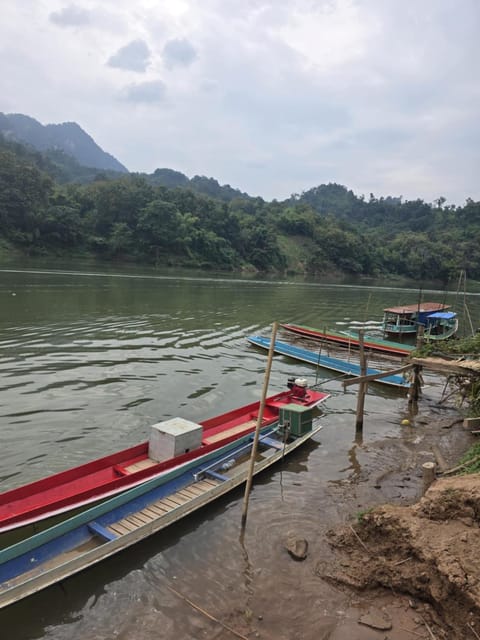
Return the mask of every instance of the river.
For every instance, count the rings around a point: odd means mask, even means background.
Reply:
[[[269,335],[273,320],[333,328],[353,320],[380,320],[384,306],[418,301],[417,288],[387,284],[328,283],[225,276],[125,267],[102,267],[33,261],[0,265],[0,481],[3,490],[146,440],[151,424],[175,416],[199,421],[260,398],[267,355],[248,345],[246,335]],[[93,638],[136,640],[220,638],[219,628],[167,588],[173,587],[204,609],[218,616],[232,610],[249,611],[266,586],[295,591],[297,578],[284,556],[281,540],[288,528],[300,527],[304,535],[314,538],[326,523],[340,521],[349,516],[335,498],[335,486],[366,472],[361,460],[373,442],[413,438],[412,429],[400,426],[401,420],[409,415],[408,400],[396,391],[371,384],[367,395],[363,441],[355,441],[356,387],[349,387],[345,393],[336,374],[278,356],[273,361],[269,393],[284,389],[288,376],[302,376],[329,392],[320,436],[296,453],[281,469],[272,469],[254,482],[245,540],[239,540],[242,490],[235,492],[180,523],[95,568],[0,612],[1,637],[7,640]],[[456,305],[462,319],[480,320],[480,294],[463,295],[424,288],[423,298]],[[441,397],[444,379],[426,375],[427,392],[433,399]],[[280,329],[278,339],[288,338]]]

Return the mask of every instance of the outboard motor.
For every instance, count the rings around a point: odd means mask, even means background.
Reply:
[[[304,378],[298,378],[290,377],[287,382],[287,386],[291,389],[293,397],[300,398],[305,398],[307,391],[307,380]]]

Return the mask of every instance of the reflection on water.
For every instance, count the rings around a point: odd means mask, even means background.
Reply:
[[[266,356],[244,340],[250,334],[269,335],[273,320],[327,328],[344,319],[378,319],[384,307],[417,298],[414,290],[296,282],[166,273],[132,268],[131,272],[32,271],[0,270],[0,477],[3,490],[145,440],[151,424],[177,415],[197,422],[260,398]],[[295,573],[285,568],[281,538],[288,529],[300,527],[305,537],[315,539],[325,522],[345,517],[335,500],[335,485],[361,474],[361,456],[375,439],[399,437],[399,424],[409,406],[395,390],[369,385],[362,438],[355,431],[356,388],[342,389],[342,377],[277,355],[272,366],[270,393],[283,390],[290,375],[306,377],[310,384],[317,382],[332,394],[326,405],[320,436],[254,482],[245,537],[240,539],[242,491],[236,491],[172,528],[83,574],[0,613],[0,624],[8,638],[136,638],[196,638],[219,631],[167,589],[168,584],[213,613],[253,608],[252,600],[271,584],[295,590]],[[441,392],[443,380],[428,378],[430,396]],[[477,297],[473,296],[469,311],[473,318],[480,316]],[[445,302],[445,292],[430,292],[437,299]],[[289,338],[280,330],[279,339]]]

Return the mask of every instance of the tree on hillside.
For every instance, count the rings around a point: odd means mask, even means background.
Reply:
[[[0,150],[0,231],[4,237],[22,245],[29,246],[34,250],[40,233],[41,220],[46,210],[50,196],[53,190],[53,181],[34,166],[21,160],[13,152]]]

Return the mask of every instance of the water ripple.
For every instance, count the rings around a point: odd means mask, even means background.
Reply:
[[[327,328],[346,318],[376,319],[385,308],[414,295],[409,290],[204,277],[163,277],[156,274],[80,273],[70,269],[54,272],[0,271],[0,291],[15,291],[17,296],[4,296],[0,326],[0,478],[3,490],[144,441],[153,423],[178,415],[196,422],[260,399],[267,355],[245,342],[249,334],[270,335],[273,319]],[[399,426],[407,401],[393,390],[370,387],[366,400],[366,419],[362,443],[355,440],[356,389],[343,390],[342,379],[303,363],[275,355],[268,393],[284,390],[288,376],[295,375],[321,384],[331,395],[321,422],[325,427],[317,438],[280,465],[256,479],[251,496],[246,535],[241,540],[240,527],[243,492],[238,490],[127,552],[65,583],[63,592],[51,590],[30,599],[2,620],[3,635],[22,640],[42,637],[51,640],[118,637],[124,640],[152,640],[161,637],[186,640],[219,636],[219,627],[200,616],[166,587],[174,588],[220,618],[227,619],[232,611],[252,611],[263,614],[268,630],[293,628],[305,607],[296,596],[309,584],[313,597],[307,616],[310,627],[322,635],[327,614],[335,611],[336,596],[315,578],[312,564],[289,562],[283,543],[287,530],[299,530],[311,543],[312,555],[326,553],[322,541],[326,523],[338,522],[347,517],[341,497],[345,485],[355,494],[355,483],[379,463],[375,441],[408,442],[408,433]],[[426,375],[429,397],[440,397],[444,382]],[[291,594],[289,608],[278,602],[266,597],[277,589]],[[480,313],[480,298],[476,298],[470,314]],[[288,339],[280,328],[279,339]]]

